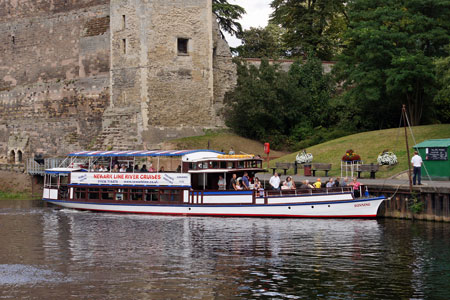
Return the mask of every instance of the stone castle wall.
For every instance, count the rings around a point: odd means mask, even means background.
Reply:
[[[235,70],[227,44],[220,36],[217,25],[211,11],[211,0],[65,0],[35,0],[20,1],[0,0],[0,160],[5,160],[12,151],[20,151],[30,156],[39,153],[51,155],[61,155],[73,150],[115,148],[113,149],[152,148],[161,141],[176,137],[201,134],[203,129],[223,125],[220,113],[224,93],[235,84]],[[188,39],[188,53],[180,55],[177,42],[179,38]]]
[[[4,158],[11,152],[21,150],[24,154],[45,153],[60,154],[86,146],[94,140],[100,131],[102,116],[109,99],[109,5],[104,0],[90,1],[16,1],[0,0],[0,156]]]

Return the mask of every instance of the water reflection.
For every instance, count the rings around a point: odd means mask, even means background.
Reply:
[[[31,297],[62,297],[100,299],[212,299],[256,298],[275,299],[335,298],[339,299],[378,298],[388,299],[409,298],[448,298],[450,291],[448,284],[450,273],[449,224],[392,220],[245,219],[229,218],[193,218],[142,216],[91,213],[32,206],[6,207],[3,203],[0,210],[0,232],[3,242],[0,247],[0,296],[12,298]],[[26,283],[31,273],[42,279]]]

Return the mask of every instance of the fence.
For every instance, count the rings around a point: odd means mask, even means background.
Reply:
[[[48,158],[43,160],[43,163],[39,163],[34,160],[34,159],[31,158],[27,160],[26,168],[26,172],[31,175],[44,175],[45,170],[48,169],[60,167],[67,167],[69,162],[68,161],[64,162],[65,158]]]

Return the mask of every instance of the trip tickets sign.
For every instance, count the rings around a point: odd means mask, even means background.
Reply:
[[[102,184],[111,185],[139,185],[174,186],[190,186],[190,175],[185,173],[97,173],[78,172],[74,173],[71,173],[71,184],[89,184],[104,185]]]

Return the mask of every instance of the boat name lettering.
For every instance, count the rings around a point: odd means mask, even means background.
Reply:
[[[368,206],[372,205],[368,202],[366,203],[364,203],[354,204],[354,207],[359,207]]]

